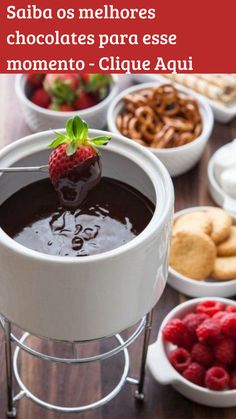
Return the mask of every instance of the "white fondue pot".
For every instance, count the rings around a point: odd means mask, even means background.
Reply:
[[[164,166],[152,153],[131,141],[124,140],[118,135],[112,135],[112,139],[108,146],[101,149],[103,170],[103,175],[128,183],[149,198],[156,206],[152,219],[143,232],[131,241],[113,250],[101,254],[82,257],[69,257],[53,256],[37,252],[23,246],[12,239],[0,228],[0,313],[12,322],[35,335],[67,341],[81,341],[99,338],[115,334],[134,324],[150,311],[161,295],[167,279],[167,259],[171,228],[174,195],[171,180]],[[43,165],[47,163],[49,154],[48,145],[55,135],[50,131],[28,136],[4,148],[0,153],[0,167]],[[12,173],[0,175],[0,204],[19,189],[48,175],[36,173]],[[90,137],[108,134],[101,131],[89,130]]]

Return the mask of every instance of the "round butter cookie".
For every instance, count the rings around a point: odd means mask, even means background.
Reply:
[[[213,208],[208,211],[208,213],[212,222],[212,228],[211,237],[213,241],[217,244],[220,243],[228,238],[230,233],[230,228],[232,225],[233,220],[230,214],[229,214],[225,211],[223,209],[217,208]]]
[[[210,235],[212,231],[212,222],[210,217],[207,212],[201,211],[193,211],[195,212],[190,212],[185,214],[181,216],[175,221],[173,229],[173,233],[176,233],[177,231],[186,230],[191,230],[198,231]]]
[[[172,268],[183,275],[198,280],[206,279],[211,273],[213,269],[216,256],[216,246],[210,237],[204,233],[192,230],[191,231],[183,230],[175,233],[172,239],[171,245],[169,262]]]
[[[220,243],[217,247],[217,252],[218,256],[236,256],[236,226],[234,225],[230,227],[230,233],[228,238],[224,241]]]
[[[220,280],[229,280],[236,279],[236,256],[232,256],[228,257],[217,257],[215,261],[214,269],[212,275],[215,279]]]

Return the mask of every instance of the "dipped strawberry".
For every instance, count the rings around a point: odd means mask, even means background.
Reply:
[[[61,204],[68,209],[76,209],[86,197],[90,190],[94,188],[99,182],[101,178],[101,167],[100,154],[96,146],[106,145],[110,139],[108,136],[98,137],[92,139],[88,138],[88,125],[78,116],[68,120],[66,127],[66,134],[58,133],[58,137],[50,144],[50,148],[54,149],[51,154],[49,160],[49,172],[52,183],[57,191]]]

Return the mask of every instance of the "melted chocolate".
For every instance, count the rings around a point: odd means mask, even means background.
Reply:
[[[154,208],[153,204],[144,196],[135,189],[124,183],[103,176],[101,181],[87,193],[87,196],[76,210],[66,210],[60,206],[57,194],[49,179],[42,180],[29,185],[18,191],[6,200],[0,207],[0,225],[7,234],[23,245],[39,252],[52,255],[71,256],[83,256],[101,253],[118,247],[130,241],[144,229],[151,220]]]
[[[74,209],[79,207],[79,206],[87,196],[90,190],[94,188],[100,181],[101,177],[101,168],[100,157],[97,153],[97,155],[88,159],[82,164],[69,172],[67,175],[61,176],[57,182],[54,186],[58,194],[59,200],[61,204],[64,208],[70,209]]]

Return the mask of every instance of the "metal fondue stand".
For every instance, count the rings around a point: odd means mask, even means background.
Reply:
[[[25,332],[19,340],[11,331],[11,322],[2,316],[0,317],[0,321],[4,331],[5,343],[6,376],[7,380],[7,411],[6,413],[8,417],[16,417],[16,412],[15,403],[23,397],[27,397],[39,405],[45,408],[63,413],[80,413],[103,406],[113,399],[121,390],[126,383],[137,386],[135,394],[136,399],[140,401],[144,400],[144,395],[143,391],[145,378],[145,368],[147,352],[150,336],[152,320],[152,311],[143,318],[134,332],[127,340],[123,339],[120,334],[113,335],[119,344],[110,351],[92,357],[76,358],[60,358],[44,354],[31,348],[25,343],[31,335]],[[18,358],[21,350],[23,350],[31,355],[46,361],[69,364],[83,364],[106,360],[123,351],[124,362],[124,366],[120,380],[114,389],[110,393],[99,400],[90,404],[77,407],[64,407],[48,403],[38,398],[26,387],[21,378],[18,369]],[[143,331],[144,332],[140,370],[138,379],[127,376],[129,373],[130,359],[127,347],[136,340]],[[13,377],[14,375],[20,388],[19,392],[15,394],[13,390]],[[12,343],[16,343],[16,348],[12,357]],[[71,342],[71,345],[78,343],[84,342]],[[92,343],[97,340],[91,340]]]

